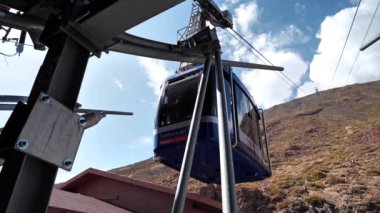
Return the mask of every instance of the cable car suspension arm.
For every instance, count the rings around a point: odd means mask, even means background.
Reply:
[[[174,61],[182,62],[197,63],[201,64],[204,63],[205,58],[201,50],[189,48],[184,45],[177,45],[160,42],[147,39],[135,36],[130,34],[125,33],[121,35],[114,39],[115,44],[109,47],[109,50],[124,53],[146,57],[154,58],[158,59]],[[227,60],[222,60],[223,64],[227,66],[254,69],[260,69],[278,71],[282,71],[285,69],[283,67],[273,66],[253,63],[233,61]],[[198,41],[191,41],[186,40],[182,43],[192,43]],[[215,63],[215,59],[212,57],[212,63]]]

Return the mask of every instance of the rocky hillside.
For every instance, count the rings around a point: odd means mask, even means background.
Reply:
[[[287,103],[275,106],[265,111],[273,168],[273,176],[265,181],[240,184],[237,186],[238,200],[240,212],[355,212],[380,212],[380,81],[363,84],[358,84],[316,93]],[[151,160],[147,160],[136,164],[112,170],[112,172],[141,180],[174,188],[177,182],[178,176],[177,172]],[[220,200],[220,187],[215,185],[208,185],[191,179],[190,190],[196,193],[201,193],[216,200]]]

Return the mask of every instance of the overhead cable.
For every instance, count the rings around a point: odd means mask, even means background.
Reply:
[[[233,29],[231,29],[235,34],[239,36],[240,39],[236,38],[232,33],[227,30],[226,31],[237,40],[246,48],[251,52],[261,61],[265,64],[269,64],[268,63],[273,66],[275,65],[270,61],[258,50],[252,45],[241,35]],[[278,73],[276,72],[282,80],[284,80],[291,88],[294,87],[306,95],[306,93],[294,82],[284,73],[282,72]],[[256,51],[261,57],[258,57],[252,50],[252,49]],[[244,42],[240,41],[242,40],[250,47],[248,47],[242,43]],[[263,60],[264,58],[266,61],[266,62]]]
[[[9,64],[5,56],[3,56],[4,60],[6,65],[9,66]]]
[[[8,54],[1,52],[0,51],[0,55],[2,55],[6,57],[12,57],[17,55],[17,52],[13,54]]]
[[[233,29],[230,29],[237,35],[246,43],[253,49],[261,56],[271,65],[273,66],[273,62],[272,64],[264,55],[259,52],[261,51],[259,51],[252,45],[241,35]]]
[[[269,63],[265,61],[260,57],[250,48],[245,45],[247,44],[243,42],[239,39],[233,34],[227,30],[226,30],[230,36],[231,36],[235,39],[244,47],[258,58],[262,63],[267,64]],[[287,81],[288,80],[281,75],[277,73],[279,76],[288,86],[293,87],[293,85]]]
[[[369,31],[372,25],[374,19],[376,15],[380,4],[380,0],[379,1],[376,8],[374,12],[371,20],[364,37],[360,46],[364,46],[363,45],[365,41]],[[354,66],[355,66],[359,55],[361,51],[359,50],[358,50],[352,66],[351,67],[349,72],[345,81],[346,84],[353,70]]]
[[[358,11],[360,6],[361,0],[358,1],[360,2],[358,2],[354,16],[350,26],[349,31],[346,38],[344,45],[339,58],[338,62],[334,71],[333,76],[330,83],[329,87],[331,87],[331,86],[333,82],[337,71],[341,61],[345,48],[347,44],[348,39],[352,30],[353,25],[355,21],[357,14]]]
[[[236,37],[236,36],[226,29],[225,31],[231,36],[234,38],[243,46],[253,54],[262,62],[265,64],[267,63],[261,58],[251,49],[246,46],[246,43],[245,43]]]

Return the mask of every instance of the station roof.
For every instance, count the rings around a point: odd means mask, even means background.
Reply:
[[[54,206],[59,206],[64,207],[66,202],[68,207],[80,209],[81,205],[95,205],[107,209],[107,204],[117,208],[114,212],[135,212],[161,212],[171,212],[172,207],[175,194],[175,189],[165,187],[133,179],[115,174],[94,169],[88,169],[75,177],[64,183],[57,185],[50,203],[50,209]],[[221,203],[196,193],[188,193],[185,205],[185,212],[222,212]],[[81,212],[87,212],[82,210]]]

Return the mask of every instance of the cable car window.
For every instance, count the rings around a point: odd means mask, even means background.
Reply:
[[[249,137],[253,140],[256,154],[260,156],[262,156],[261,149],[262,151],[262,146],[260,140],[260,128],[258,124],[258,116],[257,111],[254,105],[249,100],[250,119],[251,117],[250,129],[250,133]]]
[[[192,76],[170,83],[167,87],[162,98],[162,102],[160,107],[159,118],[158,123],[160,127],[183,121],[190,120],[192,116],[198,89],[200,79],[200,75],[195,75],[197,76]],[[210,85],[208,85],[205,98],[204,105],[203,115],[207,114],[208,115],[213,114],[215,110],[212,104],[212,99],[211,94]]]
[[[250,115],[249,108],[249,101],[245,94],[241,89],[239,86],[235,85],[235,96],[236,102],[237,120],[238,130],[239,140],[245,144],[252,149],[254,148],[253,145],[252,133],[251,128],[252,128]]]
[[[225,86],[226,98],[227,110],[228,128],[230,133],[233,134],[232,114],[232,109],[231,92],[231,87],[230,83],[226,78],[225,81]]]

